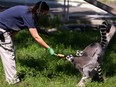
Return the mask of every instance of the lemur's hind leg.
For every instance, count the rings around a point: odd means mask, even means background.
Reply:
[[[89,78],[84,76],[83,76],[79,82],[76,87],[85,87],[85,80]]]
[[[90,70],[88,67],[84,67],[83,70],[83,76],[77,85],[77,87],[85,87],[86,81],[87,83],[87,79],[91,76],[89,76],[89,70]]]

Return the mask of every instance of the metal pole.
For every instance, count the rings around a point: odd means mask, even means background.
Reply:
[[[64,0],[64,15],[63,13],[65,20],[66,18],[66,0]]]
[[[68,18],[69,14],[69,0],[64,0],[64,16],[65,20],[69,20],[69,16]]]
[[[66,17],[67,15],[67,20],[69,20],[69,0],[67,0],[67,14]]]

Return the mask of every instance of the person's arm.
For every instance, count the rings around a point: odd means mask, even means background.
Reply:
[[[46,44],[46,42],[41,38],[36,29],[37,28],[29,28],[29,30],[34,39],[41,45],[48,50],[51,55],[56,55],[54,52],[54,50]]]
[[[29,30],[34,39],[45,48],[48,49],[46,48],[50,48],[49,47],[45,42],[40,36],[37,31],[36,28],[29,28]]]

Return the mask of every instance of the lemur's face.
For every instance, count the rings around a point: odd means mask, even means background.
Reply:
[[[82,56],[84,52],[79,50],[77,50],[76,55],[77,56],[79,57]]]
[[[73,61],[71,60],[75,57],[72,55],[67,55],[66,58],[68,61]]]

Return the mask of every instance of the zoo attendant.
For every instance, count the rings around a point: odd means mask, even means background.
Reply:
[[[36,27],[37,21],[40,16],[47,15],[49,10],[49,7],[46,2],[40,2],[42,1],[38,2],[33,6],[25,6],[21,5],[12,7],[0,13],[0,53],[3,65],[6,78],[6,81],[10,84],[14,84],[20,82],[18,75],[17,77],[16,65],[15,56],[14,47],[12,39],[12,35],[13,37],[15,32],[16,33],[21,30],[26,29],[28,29],[33,38],[42,46],[47,49],[50,54],[53,55],[57,55],[53,52],[55,51],[48,45],[46,43],[40,36],[38,33],[38,29]]]

